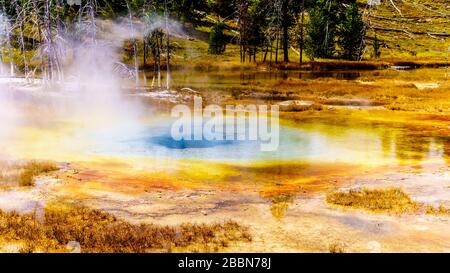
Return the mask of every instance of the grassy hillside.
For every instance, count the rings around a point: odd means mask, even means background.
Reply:
[[[447,0],[406,0],[402,1],[398,0],[392,0],[397,9],[391,4],[389,0],[382,0],[380,5],[372,8],[368,17],[368,21],[371,27],[368,31],[368,37],[370,44],[376,34],[383,44],[381,59],[422,59],[424,60],[447,58],[449,53],[450,39],[450,2]],[[448,33],[448,37],[435,35],[432,33]]]
[[[421,64],[433,64],[438,63],[445,66],[449,61],[450,53],[450,1],[443,0],[381,0],[380,5],[367,6],[367,0],[358,0],[365,22],[367,22],[366,49],[364,56],[365,63],[354,64],[337,60],[327,60],[328,69],[353,69],[374,68],[374,60],[376,68],[395,64],[407,64],[407,62],[413,62]],[[237,24],[235,20],[227,20],[225,33],[229,41],[226,51],[223,55],[209,55],[208,50],[208,39],[211,26],[215,23],[216,17],[212,15],[206,15],[195,28],[188,24],[183,25],[187,39],[172,37],[172,46],[175,50],[171,59],[171,64],[174,70],[180,67],[194,67],[200,70],[224,68],[235,69],[250,69],[257,65],[261,65],[264,53],[261,49],[257,55],[257,63],[240,64],[239,53]],[[292,63],[288,68],[297,69],[299,60],[299,46],[296,38],[291,38],[290,59]],[[19,49],[17,29],[12,35],[14,39],[13,45],[15,49],[13,51],[14,63],[21,71],[23,67],[22,55]],[[131,65],[134,63],[131,43],[125,43],[123,53],[123,61]],[[376,36],[381,45],[381,56],[378,60],[373,57],[373,41]],[[36,52],[30,47],[27,51],[27,57],[30,67],[35,67],[39,58],[32,58]],[[25,36],[25,41],[32,41],[34,36],[26,27]],[[2,57],[5,64],[10,61],[5,47],[3,47]],[[142,42],[140,41],[139,62],[143,66],[143,57]],[[297,25],[290,30],[291,37],[297,37],[298,31]],[[152,71],[152,61],[150,57],[146,63]],[[280,48],[278,60],[282,60],[283,52]],[[272,52],[273,62],[275,61],[275,52]],[[308,23],[308,13],[304,22]],[[303,59],[309,61],[306,54]]]
[[[408,62],[415,62],[419,64],[435,63],[446,64],[450,56],[450,2],[446,0],[437,0],[433,1],[425,0],[392,0],[393,6],[389,0],[381,0],[380,4],[368,8],[366,0],[359,0],[360,6],[364,14],[364,19],[368,24],[366,42],[367,46],[364,56],[365,61],[376,61],[381,65],[400,64]],[[202,25],[193,30],[187,30],[187,34],[192,38],[188,40],[176,40],[180,46],[173,59],[174,64],[195,66],[199,68],[209,68],[216,66],[233,68],[239,65],[239,49],[237,45],[229,44],[224,55],[220,56],[209,55],[207,40],[211,18],[207,16]],[[373,42],[376,35],[381,45],[381,56],[378,60],[373,57]],[[292,62],[298,62],[299,56],[296,41],[291,41],[291,46],[290,54]],[[226,34],[231,38],[236,37],[237,32],[233,30],[236,26],[234,21],[227,21],[229,29]],[[261,61],[264,53],[259,51],[257,60]],[[250,67],[256,64],[245,64],[244,69]],[[282,50],[279,50],[279,59],[282,59]],[[304,55],[304,60],[308,61],[308,57]],[[306,13],[306,23],[309,18]],[[331,62],[336,63],[336,59]]]

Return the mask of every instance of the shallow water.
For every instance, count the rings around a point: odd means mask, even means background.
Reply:
[[[98,149],[97,153],[135,155],[157,157],[209,160],[250,162],[261,161],[308,161],[330,163],[334,162],[371,165],[384,164],[420,163],[444,161],[450,157],[450,144],[449,139],[441,136],[423,135],[417,134],[417,128],[409,128],[405,126],[391,127],[387,124],[376,127],[351,126],[345,127],[324,121],[314,123],[307,122],[294,126],[282,126],[280,132],[280,143],[277,151],[267,152],[260,151],[260,141],[174,141],[169,134],[170,128],[160,127],[151,127],[141,133],[141,137],[112,142],[103,149]]]
[[[88,160],[92,157],[147,157],[151,158],[208,160],[226,162],[254,163],[284,161],[292,161],[330,163],[345,163],[361,165],[394,165],[431,163],[450,164],[450,138],[439,130],[423,126],[412,126],[407,123],[370,121],[363,123],[350,117],[327,117],[302,121],[296,124],[285,124],[280,127],[278,150],[268,152],[261,151],[260,141],[222,141],[192,140],[174,141],[170,134],[172,120],[166,117],[155,117],[131,124],[119,123],[106,127],[78,126],[65,123],[47,121],[46,125],[26,124],[18,129],[17,133],[20,137],[15,138],[2,149],[18,157],[52,159],[64,161],[73,158]]]
[[[61,161],[76,159],[89,160],[92,156],[133,157],[209,160],[231,162],[299,161],[303,162],[344,163],[370,165],[420,164],[430,162],[448,164],[450,155],[450,140],[446,123],[430,126],[424,118],[419,115],[411,115],[405,120],[395,121],[400,114],[393,112],[387,117],[374,118],[370,111],[355,116],[348,115],[347,111],[321,114],[316,117],[304,118],[297,123],[283,121],[280,130],[279,148],[272,152],[261,152],[259,141],[174,141],[170,135],[170,127],[173,121],[167,117],[169,113],[154,113],[148,105],[142,106],[121,98],[112,101],[100,98],[101,104],[88,103],[93,97],[83,98],[78,104],[72,105],[76,97],[53,96],[54,92],[48,94],[44,92],[38,93],[16,92],[2,92],[1,103],[7,106],[13,104],[17,106],[12,108],[20,114],[13,117],[15,128],[8,131],[9,137],[1,142],[2,154],[17,158],[60,160]],[[187,81],[208,84],[237,84],[254,79],[272,81],[284,75],[291,77],[306,72],[279,72],[274,75],[268,72],[250,72],[226,73],[222,75],[218,72],[195,74],[174,72],[174,82],[181,84],[183,76]],[[395,73],[407,73],[412,77],[418,73],[435,73],[435,69],[420,71],[372,71],[358,72],[358,77],[395,77]],[[333,72],[325,72],[328,77],[341,77]],[[321,77],[326,75],[307,72],[315,77]],[[413,124],[407,120],[418,120]],[[343,75],[350,72],[337,72]]]
[[[165,225],[194,221],[221,221],[232,218],[246,226],[256,227],[255,243],[261,234],[264,242],[277,242],[283,251],[293,242],[303,247],[308,240],[316,242],[353,241],[382,240],[373,236],[383,235],[383,243],[394,242],[395,247],[415,243],[415,236],[408,235],[417,223],[415,219],[398,226],[405,218],[374,217],[370,214],[357,214],[328,207],[323,199],[324,192],[355,186],[402,187],[415,199],[438,206],[443,201],[448,201],[450,154],[449,119],[442,117],[387,111],[361,110],[313,111],[301,113],[282,113],[279,150],[262,153],[259,141],[174,141],[169,134],[172,121],[164,111],[154,112],[151,105],[140,105],[125,101],[111,106],[107,99],[104,104],[89,103],[90,96],[73,107],[73,97],[44,93],[30,94],[26,92],[1,93],[0,106],[14,106],[7,111],[0,136],[0,158],[49,160],[66,163],[60,173],[37,179],[35,187],[25,190],[0,190],[0,209],[41,214],[45,206],[54,202],[71,202],[105,210],[131,221],[159,222]],[[448,224],[433,220],[425,225],[431,230],[416,237],[425,245],[434,243],[430,238],[434,233],[438,245],[448,241]],[[225,77],[224,82],[233,86],[254,81],[252,77],[230,78]],[[214,80],[213,74],[208,74],[211,80],[206,86],[221,84],[222,79]],[[202,79],[191,79],[199,85],[205,84]],[[257,81],[266,76],[255,75]],[[333,235],[324,239],[323,233]]]
[[[322,80],[333,79],[347,81],[357,80],[368,81],[375,81],[378,79],[386,79],[391,80],[406,79],[418,81],[441,80],[446,80],[445,75],[449,73],[447,68],[421,68],[420,69],[398,70],[394,69],[374,70],[346,70],[324,71],[254,71],[236,70],[212,71],[176,70],[171,72],[172,84],[176,87],[183,87],[198,88],[202,90],[210,90],[215,91],[219,89],[247,86],[263,86],[270,83],[275,83],[281,80],[303,80],[307,81],[324,79]],[[153,75],[150,73],[145,76],[151,82]],[[162,74],[162,80],[164,81],[165,74]]]

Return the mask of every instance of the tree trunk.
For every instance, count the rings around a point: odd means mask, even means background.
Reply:
[[[91,27],[91,39],[93,44],[97,43],[96,42],[96,30],[95,15],[95,11],[94,0],[90,0],[90,11]]]
[[[26,55],[26,50],[24,36],[24,12],[23,7],[20,6],[18,2],[15,2],[16,5],[17,19],[19,22],[19,28],[20,34],[19,38],[20,42],[20,48],[22,56],[24,67],[24,72],[26,79],[28,76],[28,65]]]
[[[7,45],[8,53],[10,61],[9,60],[10,66],[10,76],[13,77],[15,76],[14,66],[14,62],[13,58],[11,42],[10,30],[9,28],[6,32],[7,38],[6,36],[6,41]]]
[[[147,39],[144,35],[143,44],[143,63],[144,69],[147,63]]]
[[[269,62],[271,68],[273,57],[273,42],[272,37],[269,36],[270,42],[270,60]]]
[[[10,76],[13,77],[14,77],[14,64],[13,60],[11,42],[11,38],[10,34],[11,28],[9,25],[9,21],[6,17],[5,21],[6,19],[8,23],[5,24],[6,42],[7,49],[9,57],[10,71]],[[4,1],[2,1],[2,13],[5,13],[6,10]]]
[[[130,6],[128,1],[126,1],[126,5],[128,10],[130,23],[129,21],[130,32],[133,40],[133,47],[134,63],[135,83],[137,87],[139,84],[139,71],[138,54],[137,41],[136,37],[134,37],[135,34],[133,22],[132,13]]]
[[[170,74],[170,36],[168,24],[168,18],[169,14],[168,13],[167,0],[165,0],[165,18],[166,38],[166,51],[167,49],[166,56],[166,86],[167,90],[170,90],[170,83],[171,79]]]
[[[303,64],[303,58],[304,40],[304,10],[305,12],[304,0],[302,0],[301,20],[300,29],[300,64]]]
[[[276,44],[275,57],[275,63],[278,64],[279,47],[279,33],[277,32],[276,40]]]
[[[289,62],[289,35],[288,31],[289,26],[288,21],[288,5],[287,0],[283,1],[283,18],[282,22],[283,34],[283,48],[284,58],[284,62],[287,63]]]
[[[4,75],[4,65],[3,67],[4,62],[3,57],[3,48],[0,48],[0,62],[1,60],[0,69],[0,75]]]
[[[263,62],[264,64],[266,62],[269,49],[269,45],[266,45],[266,48],[264,53]]]
[[[283,48],[284,58],[284,62],[287,63],[289,62],[289,42],[288,29],[287,25],[284,25],[283,28]]]
[[[158,52],[158,66],[157,64],[158,70],[158,88],[160,88],[162,87],[161,82],[161,58],[162,46],[163,40],[162,33],[159,33]]]

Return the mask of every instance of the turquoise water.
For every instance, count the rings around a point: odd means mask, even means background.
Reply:
[[[430,133],[417,134],[417,128],[410,128],[402,125],[384,124],[370,124],[346,126],[328,121],[315,121],[307,122],[294,126],[280,126],[279,143],[278,150],[267,152],[261,151],[261,141],[217,140],[213,141],[201,140],[190,140],[174,141],[170,134],[171,119],[164,119],[157,122],[150,122],[144,125],[145,129],[141,130],[131,137],[124,136],[108,139],[102,138],[95,147],[94,153],[107,155],[140,156],[156,157],[178,159],[195,159],[202,160],[251,162],[256,161],[281,161],[288,160],[377,164],[400,164],[405,162],[418,163],[432,161],[439,161],[445,163],[450,157],[450,138]]]

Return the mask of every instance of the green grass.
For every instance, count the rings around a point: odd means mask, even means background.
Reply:
[[[370,23],[372,27],[391,28],[404,30],[407,32],[397,32],[368,29],[367,36],[367,49],[363,59],[370,62],[363,63],[359,62],[343,62],[335,60],[320,60],[314,63],[314,69],[372,69],[394,64],[398,65],[407,62],[420,65],[445,64],[449,55],[448,48],[450,44],[450,38],[412,34],[406,33],[415,31],[430,32],[443,32],[450,33],[450,17],[440,16],[448,13],[448,1],[444,0],[429,1],[425,0],[411,0],[409,1],[396,1],[396,4],[403,13],[399,15],[388,1],[382,1],[380,6],[376,6],[371,9]],[[240,46],[228,43],[226,52],[222,55],[218,56],[208,54],[208,37],[212,21],[205,18],[203,23],[195,29],[187,27],[186,31],[190,36],[189,40],[172,37],[172,46],[176,49],[171,57],[172,69],[191,68],[204,71],[227,68],[234,69],[238,68],[247,69],[253,69],[259,66],[267,67],[267,63],[261,64],[264,54],[262,49],[257,55],[257,64],[253,63],[240,64]],[[296,38],[291,38],[291,45],[295,50],[289,49],[291,64],[274,64],[275,57],[273,55],[273,66],[278,69],[310,69],[309,65],[299,67],[298,43]],[[382,44],[380,60],[376,60],[371,57],[372,51],[372,42],[375,34]],[[39,58],[32,58],[36,51],[28,51],[27,58],[31,70],[38,64]],[[16,66],[23,68],[22,56],[18,49],[14,49],[13,56]],[[28,25],[25,34],[26,38],[35,38],[37,31]],[[133,57],[125,55],[126,47],[124,44],[123,61],[133,65]],[[238,30],[234,20],[229,20],[226,22],[231,29]],[[5,48],[3,48],[3,61],[8,64],[9,58]],[[143,66],[142,41],[140,45],[139,63]],[[279,50],[279,60],[282,61],[283,50]],[[152,71],[150,59],[147,64],[148,71]],[[367,0],[359,0],[360,4],[366,4]],[[235,32],[227,34],[234,36]],[[304,61],[309,61],[306,55]],[[130,53],[130,49],[128,45],[128,53]]]
[[[400,29],[405,32],[397,32],[378,30],[371,28],[368,29],[368,39],[369,49],[365,57],[369,58],[372,51],[372,43],[375,33],[383,46],[381,60],[421,60],[425,62],[445,59],[448,53],[448,47],[450,42],[450,38],[437,36],[412,34],[412,32],[450,33],[450,17],[440,16],[443,14],[449,14],[448,1],[444,0],[437,0],[433,1],[425,0],[409,0],[407,1],[393,1],[403,14],[399,14],[388,1],[382,1],[380,6],[373,7],[371,11],[372,16],[370,20],[372,26],[384,28]],[[361,3],[368,2],[360,0]]]

